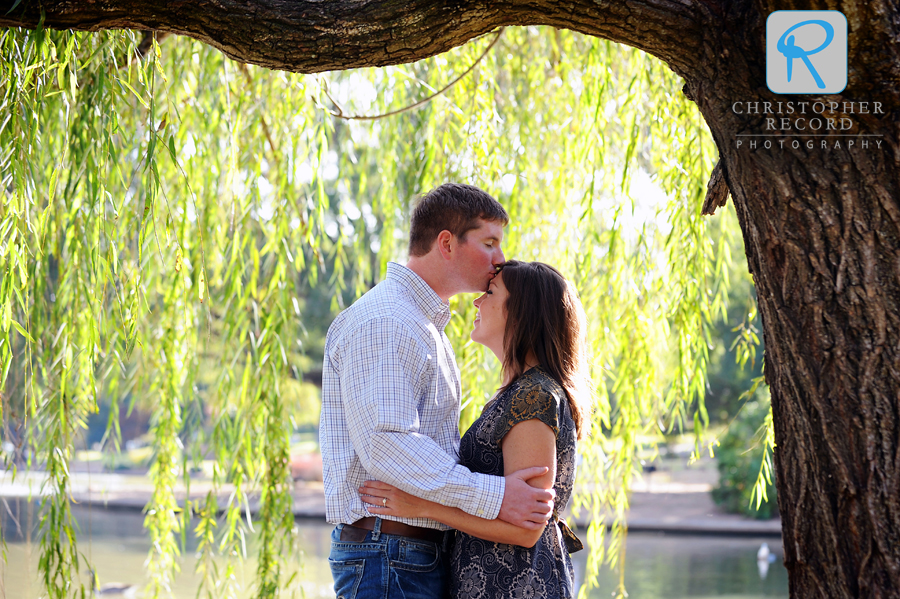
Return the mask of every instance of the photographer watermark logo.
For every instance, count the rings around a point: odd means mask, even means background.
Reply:
[[[771,13],[767,20],[766,31],[766,76],[769,89],[776,94],[837,94],[843,91],[847,83],[847,20],[840,11],[798,11],[782,10]]]

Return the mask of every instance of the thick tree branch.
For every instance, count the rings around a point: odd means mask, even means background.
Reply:
[[[716,163],[711,175],[707,187],[707,193],[701,209],[701,215],[713,215],[718,207],[725,207],[729,193],[730,193],[723,172],[723,165],[721,161]]]
[[[280,0],[259,0],[252,2],[229,0],[186,2],[116,0],[72,2],[65,0],[25,0],[9,13],[14,1],[0,2],[0,26],[36,28],[43,12],[45,28],[90,31],[122,28],[163,31],[192,37],[215,47],[236,60],[274,69],[307,73],[413,62],[437,54],[505,25],[547,25],[569,29],[638,47],[668,62],[675,71],[685,75],[693,62],[702,39],[706,12],[696,0],[657,0],[552,2],[548,0],[527,3],[515,2],[413,0],[408,2],[336,0],[288,2]]]

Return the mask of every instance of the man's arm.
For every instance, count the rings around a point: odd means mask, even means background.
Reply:
[[[367,473],[414,495],[442,505],[457,507],[472,515],[493,519],[501,512],[506,484],[503,478],[474,473],[456,463],[456,459],[441,448],[435,440],[421,433],[418,404],[423,376],[441,376],[440,370],[429,350],[410,335],[408,330],[391,319],[383,318],[370,321],[353,331],[341,353],[340,383],[346,418],[346,424],[353,447]],[[519,512],[527,511],[520,505]]]
[[[415,517],[429,518],[476,537],[490,541],[527,547],[533,547],[542,534],[544,525],[533,529],[527,529],[513,525],[498,519],[488,520],[468,514],[457,508],[440,505],[412,495],[380,481],[367,481],[360,489],[361,497],[371,513],[384,516]],[[387,498],[386,504],[382,504],[382,498]]]
[[[367,481],[360,489],[362,500],[369,505],[369,512],[380,515],[392,515],[404,517],[425,517],[438,521],[476,537],[495,542],[531,547],[537,542],[546,524],[546,518],[533,512],[525,527],[513,525],[501,519],[485,520],[466,513],[459,509],[430,502],[395,489],[381,481]],[[520,469],[506,477],[514,476],[523,481],[530,480],[535,484],[546,486],[553,484],[556,472],[556,461],[555,434],[551,428],[539,420],[528,420],[515,425],[504,438],[502,445],[505,471]],[[535,489],[546,493],[544,489]]]

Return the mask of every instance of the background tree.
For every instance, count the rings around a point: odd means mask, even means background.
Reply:
[[[765,19],[777,4],[751,1],[601,3],[257,3],[251,18],[242,4],[204,5],[204,9],[169,3],[88,4],[73,10],[67,3],[24,4],[8,12],[3,23],[64,29],[148,28],[187,34],[221,49],[230,57],[276,69],[307,72],[402,63],[437,54],[501,25],[550,25],[626,43],[662,59],[684,81],[685,94],[696,102],[719,151],[724,182],[730,189],[745,242],[749,269],[754,276],[766,342],[766,379],[772,389],[780,509],[792,597],[881,597],[900,586],[900,472],[898,472],[898,256],[900,213],[897,206],[897,60],[896,2],[793,3],[790,8],[838,8],[849,18],[849,86],[839,96],[811,97],[810,101],[880,102],[885,114],[857,115],[853,132],[880,136],[879,149],[834,146],[827,152],[789,145],[776,151],[738,149],[737,134],[758,134],[766,131],[762,115],[742,115],[731,109],[735,101],[778,101],[765,85]],[[663,103],[648,97],[651,114],[674,114],[678,125],[655,137],[667,146],[650,148],[659,157],[658,173],[664,189],[682,198],[684,225],[673,223],[678,253],[670,253],[669,265],[695,282],[678,289],[683,294],[665,321],[675,323],[678,372],[671,390],[660,393],[659,384],[623,357],[609,371],[620,413],[608,425],[626,444],[638,426],[628,419],[628,407],[655,396],[654,404],[678,412],[702,394],[707,303],[699,298],[720,298],[705,276],[692,277],[693,270],[712,262],[695,259],[710,251],[704,225],[694,223],[702,192],[690,176],[708,172],[715,150],[703,148],[702,128],[678,94],[679,79],[661,70],[654,73],[649,94],[670,94]],[[50,45],[34,37],[7,51],[20,68],[6,68],[15,120],[4,130],[25,135],[11,164],[26,163],[39,123],[18,111],[47,101],[43,88],[35,92],[39,75],[50,81],[51,74],[72,102],[78,91],[78,71],[84,61],[71,61],[75,36],[56,37]],[[149,112],[137,130],[149,160],[144,161],[143,214],[156,223],[158,199],[168,192],[158,180],[157,148],[169,149],[177,165],[177,148],[169,144],[154,98],[155,60],[128,69],[144,73],[139,96]],[[89,353],[66,350],[69,336],[56,337],[59,375],[49,368],[39,372],[48,379],[70,380],[52,387],[59,409],[77,410],[77,402],[70,402],[67,389],[85,390],[90,380]],[[605,258],[617,255],[619,237],[614,226],[583,247],[576,235],[569,247],[579,247],[578,273],[590,274],[589,282],[611,281],[628,262]],[[43,233],[43,225],[27,225],[32,189],[57,190],[22,167],[12,174],[13,196],[19,198],[19,230]],[[28,314],[30,305],[13,294],[26,287],[25,237],[12,237],[10,246],[20,257],[9,262],[6,300]],[[479,111],[479,93],[473,93],[473,126],[466,129],[469,148],[499,142],[493,114]],[[321,191],[305,213],[301,205],[298,216],[313,256],[322,249],[316,228],[326,226]],[[607,157],[590,127],[559,138],[562,148],[582,149],[582,165]],[[102,275],[100,245],[79,234],[55,234],[59,248],[84,242],[84,252],[71,252],[72,260],[95,256],[94,277]],[[580,280],[583,295],[599,306],[608,301],[624,306],[623,286],[593,287]],[[631,348],[648,349],[660,320],[630,322]],[[192,254],[191,290],[204,300],[207,267],[201,254]],[[145,269],[141,259],[127,281],[141,280],[125,295],[134,313],[143,301]],[[275,334],[252,336],[261,366],[280,349]],[[218,230],[209,219],[215,207],[194,208],[198,231],[230,237],[236,229]],[[164,356],[153,372],[170,382],[182,375],[177,354]],[[568,211],[536,205],[548,219],[521,219],[531,225],[560,227]],[[83,186],[102,199],[106,184],[90,165]],[[652,302],[656,288],[639,286],[647,276],[634,277],[638,308]],[[70,131],[76,136],[90,124],[112,118],[88,111]],[[592,190],[576,219],[591,218],[599,199]],[[148,238],[150,222],[136,221],[137,248]],[[484,159],[482,172],[499,175],[507,165]],[[73,223],[85,222],[81,205],[67,204]],[[622,337],[607,334],[597,350],[616,348]],[[650,126],[667,119],[630,119],[632,127]],[[284,332],[291,321],[279,315],[271,331]],[[606,78],[581,80],[588,95]],[[427,152],[408,162],[426,173]],[[404,197],[410,189],[399,186],[379,198]],[[218,149],[235,159],[236,137]],[[131,318],[123,303],[120,330],[127,331]],[[96,125],[97,141],[118,129]],[[279,272],[271,246],[260,253]],[[174,297],[164,304],[173,316],[179,312]],[[185,320],[184,332],[172,328],[172,337],[196,330]],[[514,210],[532,197],[509,198]],[[326,137],[329,121],[310,129]],[[171,423],[162,424],[157,435],[167,439]],[[90,295],[79,291],[86,316]],[[244,285],[231,283],[231,293],[244,292]],[[168,107],[174,123],[180,104]],[[257,314],[278,314],[273,304]],[[24,330],[47,331],[44,322]],[[393,225],[391,210],[384,211],[385,223]],[[58,443],[67,443],[66,431],[59,431]],[[629,159],[639,146],[631,145],[624,156]],[[264,296],[276,298],[277,283]],[[257,396],[261,411],[271,406]],[[127,334],[119,342],[128,350]]]

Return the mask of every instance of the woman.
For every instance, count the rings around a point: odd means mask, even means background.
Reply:
[[[492,350],[503,366],[503,385],[461,440],[460,463],[475,472],[502,476],[530,466],[546,466],[549,472],[531,482],[534,486],[553,487],[556,493],[556,510],[549,524],[541,530],[526,530],[499,520],[484,520],[459,510],[419,499],[385,483],[369,481],[360,490],[371,513],[384,516],[425,517],[440,521],[458,530],[452,559],[451,596],[463,598],[523,597],[569,598],[576,596],[570,554],[583,546],[558,516],[571,497],[575,475],[576,443],[588,421],[590,394],[587,390],[584,312],[572,285],[554,268],[542,263],[505,262],[484,295],[474,301],[478,309],[471,338]]]

